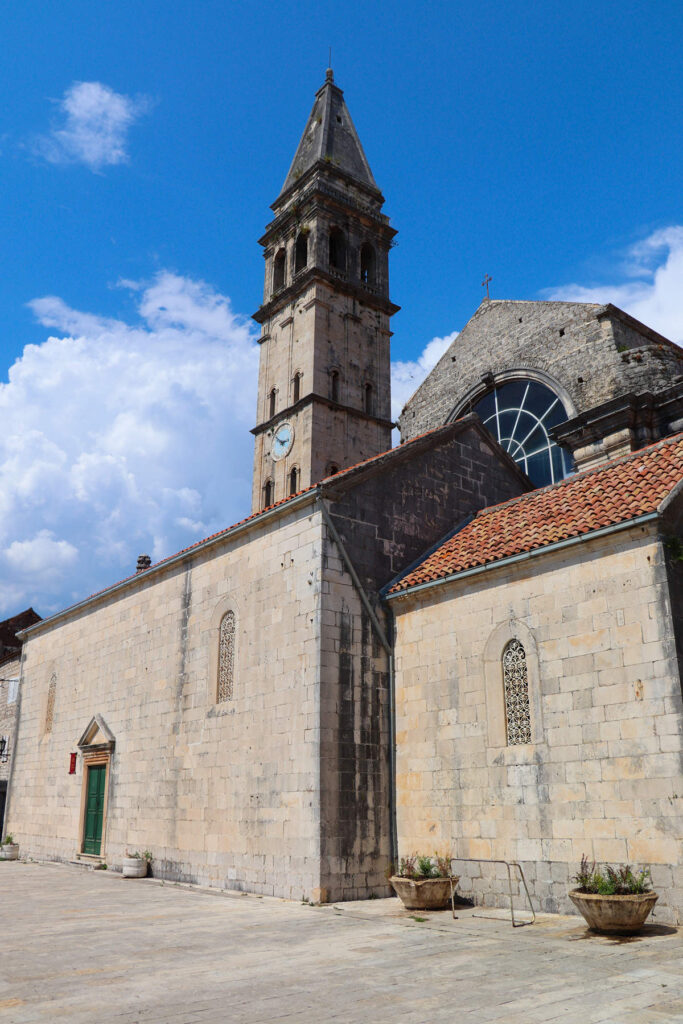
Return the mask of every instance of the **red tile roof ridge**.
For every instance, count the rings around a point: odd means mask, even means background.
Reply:
[[[308,493],[314,491],[324,483],[342,478],[350,473],[397,452],[406,450],[408,446],[447,429],[462,421],[465,417],[426,431],[404,443],[387,450],[344,469],[276,502],[254,512],[230,525],[175,552],[153,563],[141,572],[135,572],[85,597],[50,616],[45,617],[38,625],[49,622],[53,619],[61,616],[136,579],[145,578],[165,565],[211,542],[229,534],[236,529],[261,516],[283,506]]]
[[[476,512],[475,518],[482,516],[503,508],[538,496],[553,490],[558,490],[567,486],[571,486],[593,474],[597,475],[605,471],[614,470],[616,466],[638,458],[652,451],[683,440],[683,430],[675,435],[656,441],[636,451],[619,456],[593,467],[575,473],[558,482],[528,491],[499,503],[482,508]]]
[[[683,487],[683,431],[635,451],[574,475],[559,483],[535,490],[478,511],[468,522],[389,585],[386,592],[391,595],[406,591],[424,583],[435,583],[474,568],[484,568],[514,556],[543,549],[554,544],[589,535],[605,528],[627,525],[642,516],[660,513]],[[634,475],[647,470],[647,474],[639,480]]]

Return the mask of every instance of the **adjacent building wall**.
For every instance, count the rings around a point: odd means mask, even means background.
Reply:
[[[663,922],[683,919],[683,869],[681,865],[683,826],[683,784],[681,687],[663,545],[652,524],[588,541],[392,601],[397,623],[396,665],[398,830],[400,854],[451,850],[455,857],[483,859],[481,865],[457,864],[462,894],[482,903],[507,906],[505,869],[484,863],[491,858],[521,861],[538,909],[572,913],[566,894],[583,854],[600,861],[649,864],[660,899],[656,917]],[[506,746],[502,666],[502,650],[512,637],[525,646],[530,688],[532,744]]]

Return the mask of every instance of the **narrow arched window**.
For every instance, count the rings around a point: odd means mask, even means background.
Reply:
[[[269,394],[269,419],[275,416],[276,411],[277,393],[277,389],[273,388]]]
[[[338,370],[331,370],[329,376],[329,396],[332,401],[339,402],[340,388],[340,375]]]
[[[217,698],[218,702],[230,701],[233,697],[235,648],[235,615],[233,611],[227,611],[221,621],[219,632],[219,660]]]
[[[302,270],[307,266],[308,258],[308,238],[307,233],[301,232],[297,238],[295,248],[295,274]]]
[[[273,267],[273,290],[276,291],[284,287],[285,282],[286,262],[286,256],[285,249],[281,248],[275,256]]]
[[[327,470],[327,476],[336,475],[339,471],[339,466],[334,463],[329,463]]]
[[[263,500],[264,508],[266,508],[273,504],[273,480],[267,480],[264,486],[263,491]]]
[[[335,227],[331,229],[329,237],[329,264],[330,268],[343,272],[346,270],[346,242],[344,234],[341,229]]]
[[[298,467],[293,467],[290,472],[289,477],[289,491],[290,495],[296,494],[299,488],[299,472]]]
[[[299,401],[301,394],[301,380],[302,374],[298,371],[292,379],[292,400],[294,404]]]
[[[531,743],[530,706],[526,655],[523,645],[516,639],[511,639],[502,653],[507,744],[512,745]]]
[[[373,411],[373,385],[366,382],[364,392],[364,410],[367,415],[372,415]]]
[[[376,264],[375,249],[368,243],[364,243],[360,250],[360,276],[362,283],[373,286],[376,279]]]
[[[52,731],[54,715],[54,710],[56,694],[56,675],[52,673],[48,688],[45,723],[45,733],[48,733]]]

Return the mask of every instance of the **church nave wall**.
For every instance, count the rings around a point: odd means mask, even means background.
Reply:
[[[596,860],[651,865],[655,888],[661,894],[656,916],[664,922],[683,919],[683,870],[681,864],[683,750],[681,689],[663,545],[651,526],[634,528],[449,584],[392,603],[397,619],[396,663],[398,832],[400,853],[451,849],[455,857],[520,860],[538,908],[553,912],[573,912],[565,896],[583,853]],[[522,644],[529,700],[530,740],[510,743],[506,727],[503,657],[512,639]],[[462,893],[478,901],[507,906],[505,868],[483,864],[456,864]]]

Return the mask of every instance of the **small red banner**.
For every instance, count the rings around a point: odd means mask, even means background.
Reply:
[[[77,753],[70,753],[70,761],[69,774],[76,774]]]

